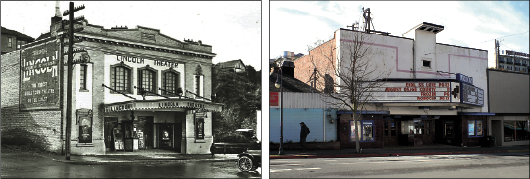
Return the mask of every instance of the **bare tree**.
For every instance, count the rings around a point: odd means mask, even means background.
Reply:
[[[386,78],[390,75],[391,70],[387,69],[384,62],[373,58],[375,54],[370,41],[373,34],[357,31],[351,31],[351,37],[342,37],[340,42],[334,38],[327,42],[320,41],[316,42],[310,56],[314,69],[313,74],[310,80],[322,93],[320,93],[324,101],[330,105],[343,109],[348,109],[353,112],[353,116],[355,129],[354,133],[356,142],[356,150],[360,154],[359,138],[357,121],[362,119],[362,112],[374,97],[374,91],[384,85]],[[336,41],[341,45],[335,45]]]

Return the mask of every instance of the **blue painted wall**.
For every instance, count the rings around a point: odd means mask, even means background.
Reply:
[[[330,117],[323,115],[327,112],[321,108],[303,108],[301,109],[284,109],[284,143],[288,143],[290,141],[295,142],[299,142],[300,136],[300,122],[304,122],[309,128],[311,132],[308,136],[306,140],[308,142],[324,142],[337,141],[336,124],[337,126],[336,115],[336,110],[331,110],[331,116],[334,120],[333,124],[330,121]],[[275,143],[279,143],[280,139],[280,108],[270,108],[270,141]],[[324,138],[324,126],[325,128],[325,141]]]

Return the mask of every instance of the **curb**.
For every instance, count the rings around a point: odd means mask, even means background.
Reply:
[[[286,156],[272,155],[271,154],[270,159],[284,159],[305,158],[346,158],[369,157],[376,157],[399,156],[405,156],[428,155],[439,155],[462,154],[470,154],[493,153],[501,153],[524,152],[529,152],[530,150],[499,150],[495,151],[463,151],[441,152],[434,152],[412,153],[398,153],[376,154],[348,154],[326,155],[284,155]]]
[[[148,163],[177,163],[196,162],[228,162],[232,161],[234,162],[238,160],[236,159],[169,159],[159,160],[153,159],[131,160],[111,160],[89,161],[83,161],[73,160],[67,161],[69,160],[60,159],[62,160],[55,160],[57,161],[65,163],[75,164],[82,165],[97,165],[114,164],[118,163],[122,164],[127,163],[141,164]]]

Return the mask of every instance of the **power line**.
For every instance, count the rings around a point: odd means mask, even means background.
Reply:
[[[525,32],[512,34],[501,37],[496,38],[488,40],[481,42],[480,43],[482,43],[497,39],[503,38],[511,36],[525,33],[530,32],[530,31],[527,31]],[[474,44],[471,45],[477,44],[479,43],[474,43]]]

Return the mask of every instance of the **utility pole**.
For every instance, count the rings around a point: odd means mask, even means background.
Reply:
[[[69,26],[65,34],[67,34],[68,38],[68,45],[67,76],[67,98],[66,107],[67,105],[66,114],[66,145],[65,149],[66,160],[70,160],[71,139],[72,117],[72,97],[73,63],[73,55],[74,51],[73,48],[73,44],[77,41],[74,41],[74,32],[78,32],[84,29],[82,28],[74,29],[74,25],[76,22],[84,19],[84,17],[74,18],[74,12],[84,9],[84,5],[74,8],[74,3],[70,1],[69,5],[69,9],[63,13],[63,16],[69,15],[69,19],[66,24]],[[77,42],[81,42],[78,39]]]
[[[499,47],[498,49],[499,45],[497,39],[495,39],[495,54],[496,52],[495,61],[496,67],[494,68],[498,69],[499,67],[499,63],[498,65],[499,61],[498,62],[499,58]]]

